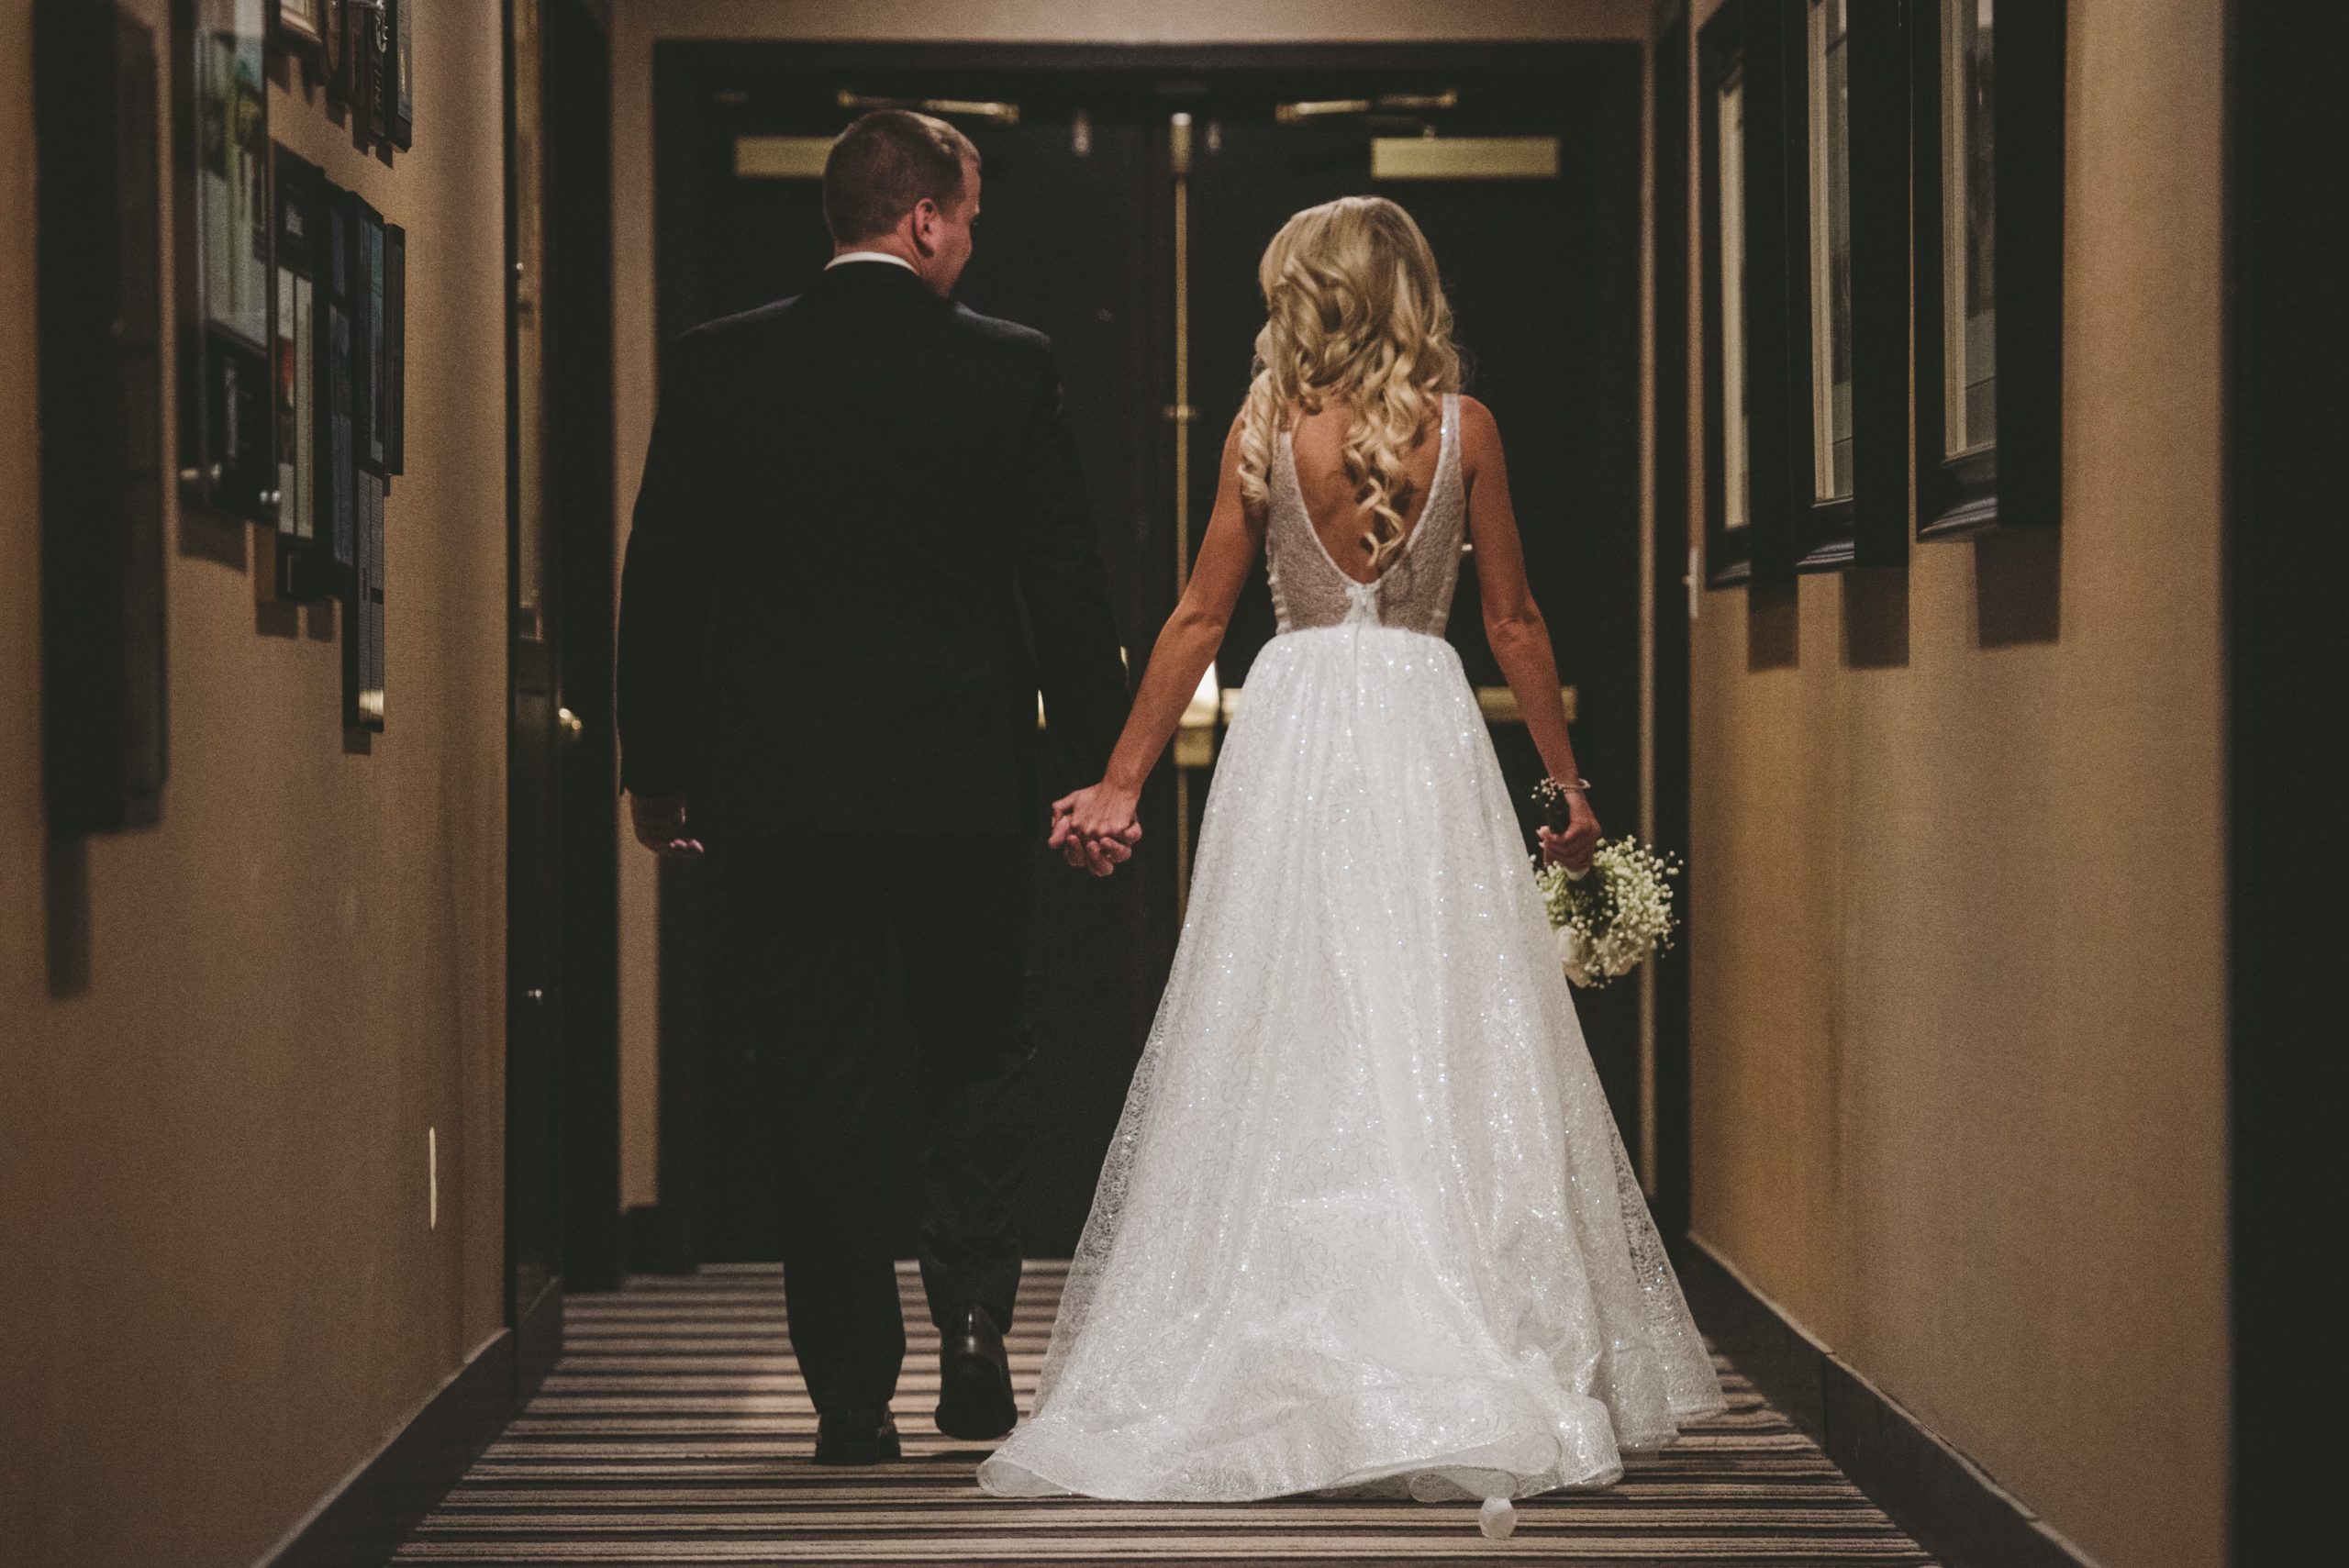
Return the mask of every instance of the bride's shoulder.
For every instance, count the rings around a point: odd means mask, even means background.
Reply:
[[[1472,395],[1458,394],[1459,428],[1462,459],[1473,468],[1480,459],[1497,459],[1501,453],[1501,440],[1496,418],[1486,405]]]

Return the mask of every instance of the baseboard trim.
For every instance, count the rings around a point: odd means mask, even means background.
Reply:
[[[1811,1335],[1706,1242],[1691,1235],[1673,1249],[1674,1261],[1693,1314],[1714,1342],[1901,1528],[1953,1568],[2095,1568],[2093,1562],[1983,1470]]]
[[[356,1568],[385,1562],[509,1421],[517,1407],[517,1339],[512,1329],[501,1329],[445,1380],[411,1418],[261,1559],[256,1568]]]

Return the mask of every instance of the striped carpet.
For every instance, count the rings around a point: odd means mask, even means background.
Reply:
[[[808,1460],[815,1423],[785,1343],[778,1266],[712,1266],[693,1276],[638,1276],[617,1293],[569,1298],[564,1354],[536,1398],[396,1554],[403,1563],[716,1565],[785,1562],[878,1564],[1286,1563],[1297,1568],[1377,1563],[1438,1563],[1501,1557],[1533,1564],[1926,1565],[1929,1558],[1724,1362],[1731,1407],[1660,1455],[1633,1458],[1618,1487],[1521,1501],[1512,1539],[1482,1539],[1471,1503],[1278,1501],[1239,1505],[1108,1503],[1085,1499],[1001,1500],[979,1493],[972,1473],[985,1450],[935,1432],[936,1346],[912,1263],[899,1273],[910,1343],[896,1404],[905,1460],[867,1469],[817,1468]],[[1066,1264],[1030,1262],[1008,1349],[1023,1409],[1029,1405]]]

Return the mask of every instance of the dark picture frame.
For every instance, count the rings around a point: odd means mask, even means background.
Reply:
[[[345,728],[379,733],[384,728],[385,599],[384,580],[386,482],[381,474],[362,472],[354,476],[359,544],[342,615]]]
[[[270,361],[273,326],[270,251],[274,220],[270,196],[265,27],[239,31],[238,0],[179,0],[175,7],[177,294],[180,339],[180,491],[184,503],[254,521],[273,523],[276,507]]]
[[[388,384],[393,357],[389,343],[387,228],[381,214],[356,193],[342,195],[349,257],[345,278],[350,322],[350,442],[353,532],[349,571],[343,576],[344,726],[374,732],[384,729],[384,579],[388,442],[393,401]]]
[[[273,382],[278,492],[275,590],[280,598],[301,600],[318,596],[315,590],[306,591],[303,567],[295,558],[317,547],[319,510],[318,324],[316,242],[322,174],[315,166],[281,147],[273,147],[273,195],[275,214]]]
[[[1907,423],[1908,71],[1899,7],[1860,0],[1779,0],[1779,50],[1786,281],[1785,515],[1795,571],[1832,572],[1852,565],[1896,564],[1905,559],[1908,527]],[[1820,376],[1838,373],[1842,388],[1820,397]],[[1841,435],[1820,427],[1842,406]],[[1834,256],[1832,226],[1841,221],[1843,255]],[[1838,113],[1843,121],[1840,148],[1832,125]]]
[[[361,99],[364,113],[354,114],[354,123],[367,142],[380,146],[389,141],[390,54],[391,34],[390,0],[376,0],[364,10],[361,34],[363,43],[361,51],[365,81]]]
[[[1905,7],[1856,0],[1851,13],[1848,42],[1854,87],[1851,117],[1853,309],[1858,388],[1854,413],[1855,500],[1853,564],[1865,568],[1901,566],[1908,559],[1912,506],[1909,398],[1910,370],[1909,85]]]
[[[325,18],[331,65],[325,82],[329,101],[352,112],[355,117],[358,107],[363,104],[363,45],[371,21],[368,7],[352,0],[325,0]]]
[[[33,12],[36,235],[44,807],[53,836],[149,827],[160,820],[168,765],[162,276],[155,42],[150,29],[117,6],[83,0],[41,0]]]
[[[384,337],[388,361],[384,379],[388,409],[384,422],[385,449],[384,470],[388,476],[405,473],[405,419],[406,230],[401,225],[385,224],[385,328]]]
[[[1855,433],[1838,442],[1820,429],[1820,360],[1841,351],[1847,418],[1858,406],[1855,345],[1851,332],[1848,211],[1858,205],[1850,184],[1848,94],[1839,106],[1834,79],[1814,80],[1810,34],[1823,19],[1852,9],[1848,0],[1778,0],[1777,50],[1770,62],[1749,61],[1749,76],[1757,67],[1777,71],[1785,247],[1781,264],[1786,284],[1784,496],[1780,500],[1797,572],[1835,571],[1851,562],[1854,544]],[[1831,218],[1832,182],[1840,172],[1844,186],[1846,250],[1842,276],[1820,276],[1814,245],[1832,248],[1832,239],[1820,231]],[[1845,115],[1845,146],[1842,170],[1833,170],[1833,138],[1821,149],[1817,126],[1840,109]],[[1847,26],[1831,49],[1831,69],[1848,71]],[[1820,317],[1839,306],[1844,325],[1843,341],[1837,346],[1832,327]],[[1842,471],[1845,489],[1818,473],[1822,462]]]
[[[326,0],[270,0],[272,46],[289,57],[300,59],[315,66],[322,61],[326,43],[325,18]]]
[[[1752,248],[1744,219],[1742,92],[1744,39],[1740,0],[1730,0],[1705,24],[1698,38],[1698,104],[1704,493],[1702,581],[1711,589],[1742,585],[1752,577],[1753,556],[1750,406],[1745,401],[1750,337],[1745,326],[1748,296],[1744,277]]]
[[[331,105],[347,101],[348,37],[347,0],[318,0],[321,39],[317,64],[317,79]]]
[[[1793,453],[1791,360],[1797,349],[1790,319],[1800,300],[1791,264],[1787,163],[1789,153],[1788,117],[1800,110],[1799,98],[1789,108],[1786,70],[1789,6],[1786,0],[1729,0],[1705,31],[1709,37],[1716,27],[1733,28],[1743,114],[1740,182],[1745,243],[1744,285],[1741,301],[1745,328],[1742,385],[1747,421],[1746,582],[1788,583],[1795,573],[1791,459]]]
[[[1998,5],[1989,39],[1972,51],[1973,70],[1960,70],[1949,35],[1965,31],[1965,12],[1987,8],[1990,0],[1917,0],[1909,27],[1911,113],[1917,539],[1963,539],[1989,529],[2052,528],[2061,514],[2062,325],[2065,6],[2062,0]],[[1948,395],[1952,361],[1987,343],[1989,374],[1970,375],[1962,399]],[[1967,201],[1967,234],[1954,235],[1945,222],[1945,200]],[[1986,308],[1968,310],[1962,328],[1944,315],[1944,303],[1961,296]],[[1968,183],[1964,194],[1954,190],[1948,172],[1954,161]],[[1992,192],[1986,203],[1977,195],[1985,175]],[[1953,266],[1951,239],[1965,252]],[[1944,91],[1953,74],[1960,93]]]
[[[390,84],[385,94],[387,140],[401,150],[412,150],[415,115],[414,72],[414,23],[412,12],[420,0],[388,0],[390,37],[386,65]]]
[[[351,305],[356,325],[359,372],[354,416],[356,431],[355,456],[359,468],[377,476],[385,474],[390,400],[385,381],[391,360],[386,340],[387,312],[385,295],[387,278],[385,225],[381,214],[363,199],[352,196],[355,251]]]
[[[288,597],[308,600],[341,597],[350,594],[359,542],[357,463],[360,337],[351,300],[354,266],[355,196],[322,178],[317,181],[310,237],[315,312],[313,539],[306,549],[280,553],[283,591]]]

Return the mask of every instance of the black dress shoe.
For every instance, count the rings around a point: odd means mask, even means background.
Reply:
[[[827,1465],[866,1465],[902,1458],[901,1445],[892,1414],[885,1408],[877,1413],[869,1407],[852,1407],[821,1415],[812,1462]]]
[[[999,1329],[985,1308],[974,1304],[957,1314],[941,1336],[941,1399],[933,1416],[940,1432],[962,1440],[981,1440],[1002,1437],[1014,1428],[1018,1416],[1008,1365]]]

